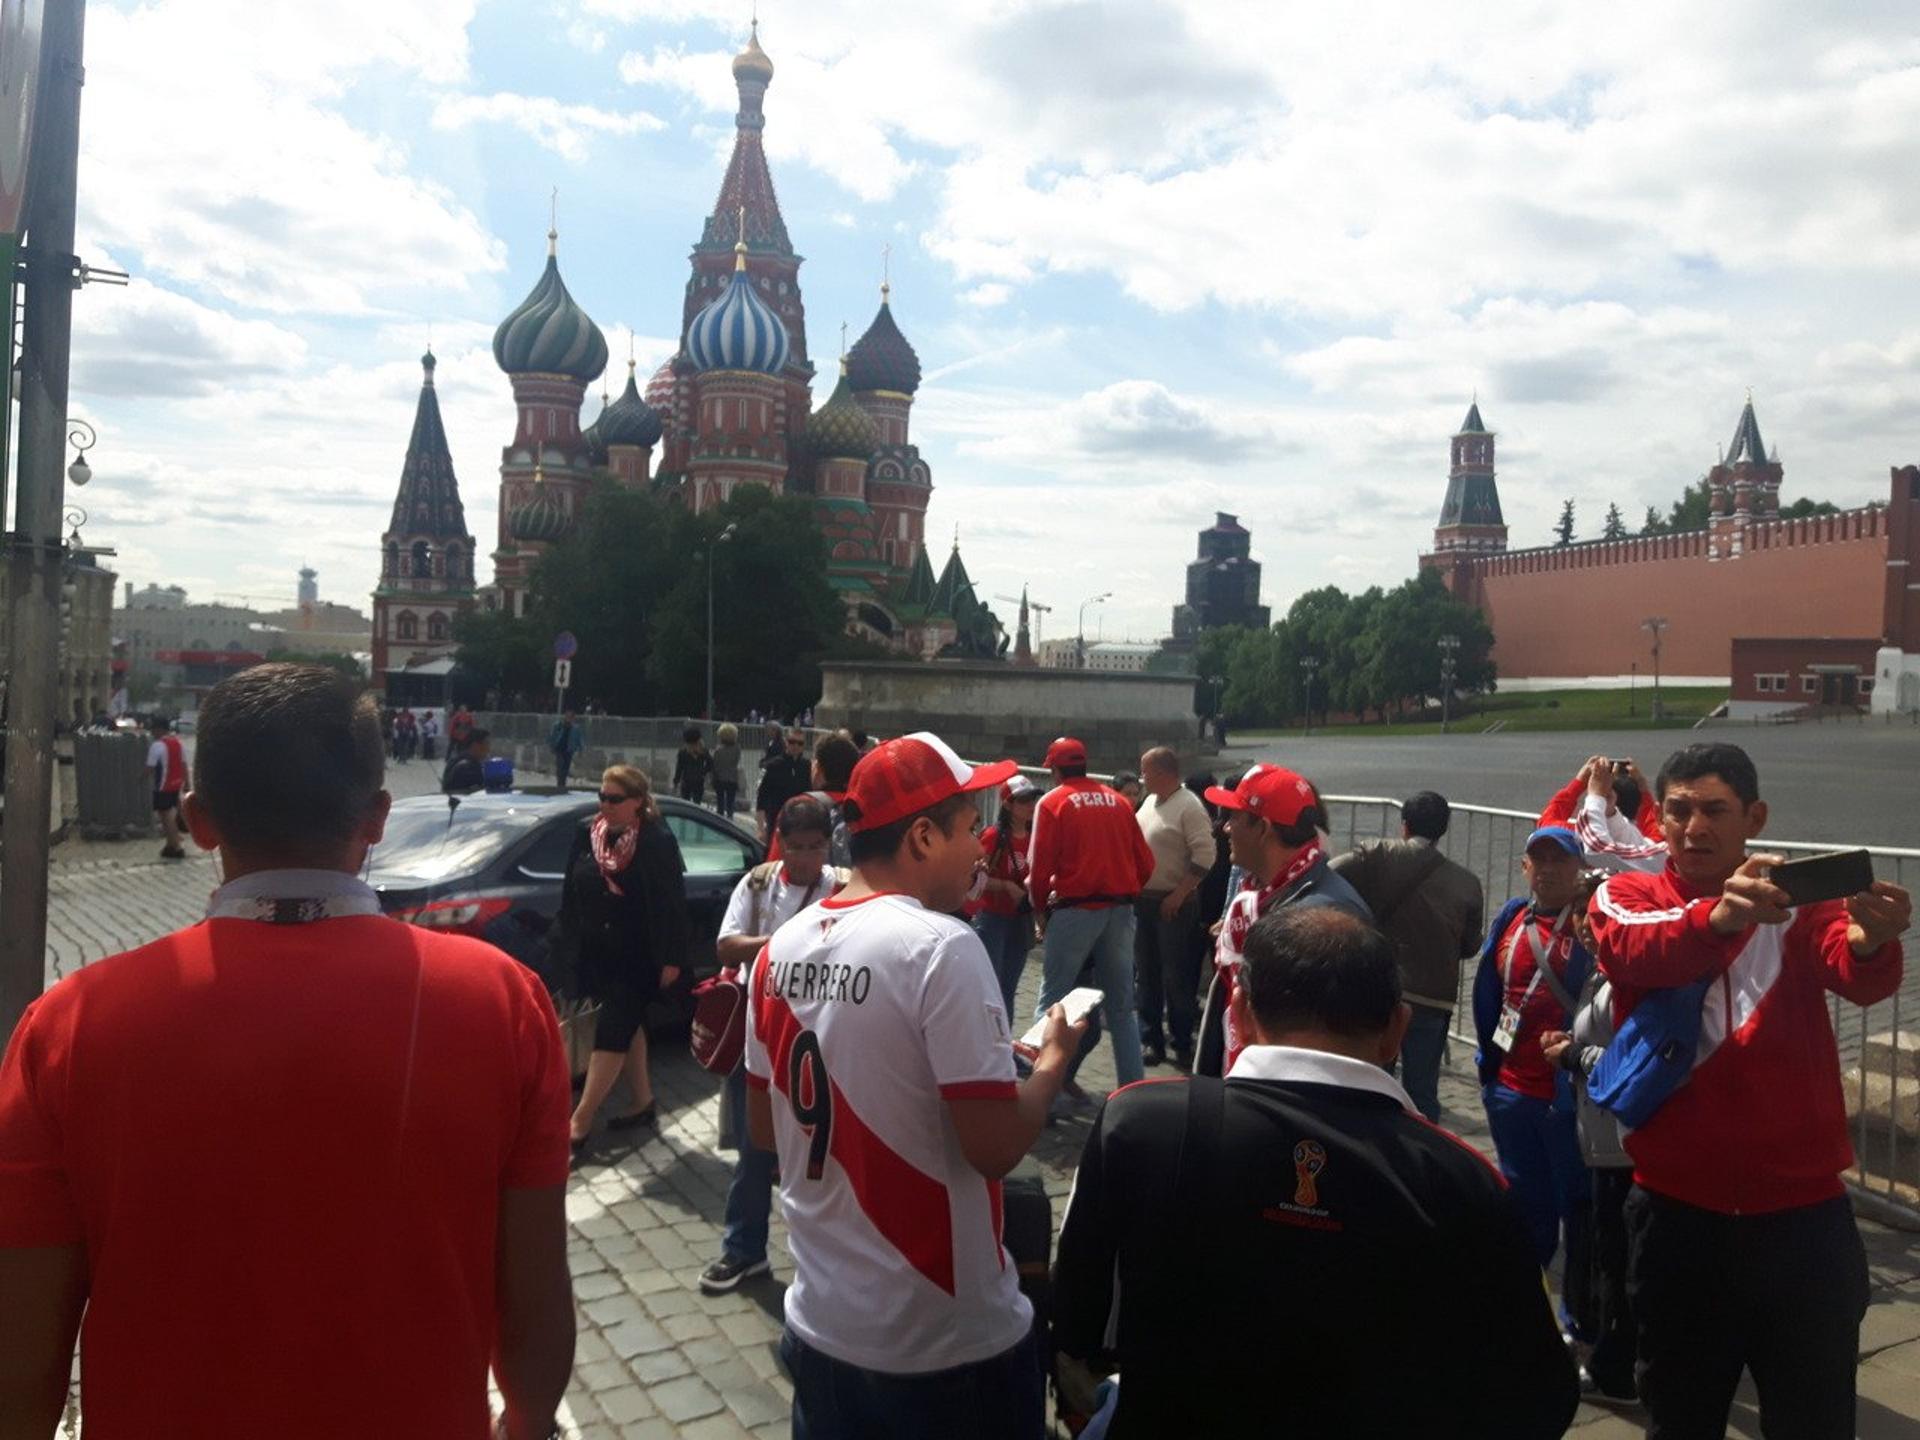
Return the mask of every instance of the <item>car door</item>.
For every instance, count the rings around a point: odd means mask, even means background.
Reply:
[[[733,891],[742,875],[762,858],[758,844],[714,814],[676,807],[664,810],[664,820],[678,843],[685,868],[685,885],[690,924],[690,964],[695,975],[710,974],[717,968],[715,954],[716,934]]]
[[[512,907],[495,925],[501,933],[496,937],[490,928],[489,938],[529,966],[556,992],[572,993],[571,976],[560,974],[551,957],[551,929],[559,908],[565,869],[583,817],[591,811],[563,810],[545,822],[505,861],[495,881],[496,893],[511,897]]]

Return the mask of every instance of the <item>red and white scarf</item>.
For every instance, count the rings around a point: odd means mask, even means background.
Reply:
[[[600,815],[593,821],[590,830],[590,840],[593,857],[608,890],[617,897],[626,893],[615,877],[626,870],[632,862],[637,844],[638,826],[629,826],[614,834],[605,817]]]
[[[1252,1042],[1252,1037],[1240,1033],[1233,1017],[1231,1001],[1238,994],[1243,978],[1240,972],[1246,939],[1254,921],[1267,914],[1281,897],[1308,873],[1325,853],[1317,836],[1308,843],[1267,886],[1260,886],[1256,877],[1250,875],[1243,881],[1242,892],[1256,892],[1252,919],[1239,904],[1229,908],[1216,954],[1217,977],[1226,984],[1228,1004],[1222,1015],[1224,1043],[1223,1075],[1230,1072],[1241,1051]]]

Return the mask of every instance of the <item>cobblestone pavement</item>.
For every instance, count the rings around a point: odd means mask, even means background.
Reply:
[[[611,1144],[607,1132],[569,1184],[570,1261],[575,1279],[579,1332],[576,1370],[562,1418],[566,1435],[584,1440],[732,1440],[786,1437],[790,1391],[776,1360],[782,1286],[792,1270],[777,1209],[771,1251],[774,1272],[717,1299],[698,1293],[697,1274],[716,1254],[731,1156],[716,1149],[719,1081],[690,1062],[683,1041],[663,1034],[658,1040],[653,1072],[662,1113],[661,1130],[638,1144]],[[210,859],[161,864],[146,843],[58,846],[51,879],[49,979],[197,918],[216,879]],[[1920,1411],[1920,1238],[1863,1221],[1875,1289],[1862,1337],[1860,1436],[1867,1440],[1911,1440]],[[1087,1124],[1083,1117],[1052,1125],[1035,1148],[1059,1219]],[[1448,1070],[1441,1088],[1449,1125],[1483,1150],[1491,1150],[1476,1092],[1464,1071]],[[1583,1440],[1607,1440],[1644,1433],[1639,1422],[1584,1406],[1572,1432]],[[417,764],[394,774],[397,793],[423,793],[433,785],[427,765]],[[1103,1044],[1083,1072],[1090,1091],[1111,1083],[1110,1049]],[[1759,1435],[1750,1388],[1735,1407],[1732,1435]],[[1030,1006],[1038,980],[1038,959],[1029,968],[1021,999]],[[1433,1303],[1441,1324],[1444,1300]]]

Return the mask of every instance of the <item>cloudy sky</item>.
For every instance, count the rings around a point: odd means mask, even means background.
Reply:
[[[1428,540],[1444,489],[1448,439],[1474,391],[1500,440],[1500,486],[1515,545],[1545,541],[1562,498],[1575,496],[1586,533],[1613,499],[1634,519],[1712,465],[1750,386],[1786,490],[1855,505],[1886,494],[1888,466],[1920,458],[1920,32],[1909,0],[1670,0],[1609,5],[998,0],[954,6],[848,0],[762,0],[762,41],[775,63],[766,138],[820,357],[874,312],[883,246],[891,246],[896,314],[927,370],[912,426],[936,478],[928,531],[942,553],[956,525],[979,588],[1053,603],[1049,633],[1065,634],[1086,595],[1116,590],[1099,623],[1108,636],[1165,634],[1197,530],[1226,508],[1249,524],[1275,610],[1312,585],[1396,583]],[[510,390],[489,355],[491,330],[538,277],[551,189],[557,186],[565,279],[623,359],[630,332],[644,374],[672,349],[687,261],[732,143],[730,57],[745,39],[748,0],[91,0],[83,126],[80,251],[134,273],[129,289],[90,288],[76,300],[75,408],[99,425],[88,539],[118,545],[124,578],[284,604],[302,561],[318,567],[325,597],[366,604],[430,336],[469,523],[490,549],[500,449],[512,433]]]

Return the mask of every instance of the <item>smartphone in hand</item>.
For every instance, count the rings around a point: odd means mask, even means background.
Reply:
[[[1863,848],[1819,855],[1788,861],[1769,870],[1767,879],[1787,893],[1790,905],[1799,906],[1825,900],[1844,899],[1870,889],[1874,881],[1870,853]]]
[[[1079,987],[1068,993],[1059,1003],[1064,1007],[1068,1024],[1077,1024],[1088,1016],[1104,999],[1104,991],[1091,987]],[[1047,1025],[1047,1015],[1042,1015],[1016,1043],[1015,1048],[1029,1055],[1035,1053],[1044,1039]]]

